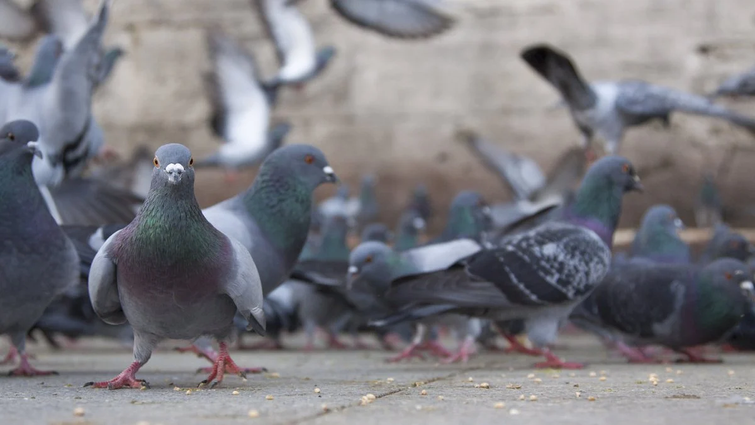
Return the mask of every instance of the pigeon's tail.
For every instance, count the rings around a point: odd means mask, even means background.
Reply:
[[[452,305],[432,305],[415,308],[409,308],[398,312],[394,314],[379,320],[371,321],[369,324],[374,327],[386,327],[406,322],[411,322],[453,311],[457,307]]]
[[[540,44],[526,48],[521,54],[522,59],[526,62],[538,73],[556,88],[570,107],[579,110],[589,109],[595,105],[597,99],[589,84],[582,78],[577,69],[568,56],[552,47],[544,44]]]

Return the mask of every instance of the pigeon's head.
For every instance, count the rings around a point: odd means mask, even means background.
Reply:
[[[347,283],[347,287],[350,291],[354,289],[358,282],[366,282],[374,292],[381,292],[386,290],[392,278],[391,266],[390,264],[393,253],[392,249],[382,242],[372,241],[360,243],[350,254]]]
[[[755,287],[752,281],[752,273],[747,265],[738,260],[730,258],[722,258],[712,262],[705,267],[704,272],[708,273],[712,276],[712,280],[717,283],[721,283],[728,287],[737,289],[751,300],[755,294]]]
[[[664,204],[652,206],[644,215],[641,227],[643,229],[654,232],[661,231],[670,234],[677,234],[680,230],[684,229],[684,225],[682,221],[678,216],[675,210],[670,206]]]
[[[189,149],[180,144],[171,143],[161,146],[156,152],[153,160],[153,164],[155,168],[153,172],[153,185],[155,180],[166,183],[170,186],[192,185],[194,180],[194,160]]]
[[[33,155],[42,158],[42,154],[38,147],[39,132],[35,124],[26,120],[15,120],[7,123],[0,128],[0,155],[3,156],[12,154],[25,156],[30,163]]]
[[[721,239],[720,244],[716,247],[715,258],[721,258],[726,257],[736,259],[742,261],[747,261],[754,254],[752,245],[749,242],[744,236],[738,233],[731,232],[725,236],[725,238]]]
[[[281,147],[270,154],[263,163],[260,170],[260,175],[269,174],[278,175],[282,174],[294,178],[307,187],[312,190],[324,183],[333,183],[337,181],[337,177],[322,151],[314,146],[301,144],[294,144]]]
[[[371,223],[365,226],[361,234],[361,242],[370,241],[376,241],[386,243],[390,243],[393,239],[393,234],[389,228],[385,224],[381,223]]]
[[[600,181],[609,183],[613,187],[621,188],[623,192],[634,191],[643,191],[643,187],[632,163],[626,158],[619,156],[607,156],[600,159],[593,164],[588,171],[583,181],[589,184]]]
[[[461,222],[467,222],[474,225],[475,229],[475,233],[486,231],[492,227],[492,220],[491,209],[483,197],[478,192],[465,190],[458,193],[452,202],[450,209],[449,222],[454,223],[461,224]],[[467,237],[473,235],[463,235]]]
[[[413,209],[411,209],[403,213],[399,221],[399,227],[401,232],[407,234],[417,234],[422,231],[426,228],[426,224],[425,220],[421,217],[420,213]]]

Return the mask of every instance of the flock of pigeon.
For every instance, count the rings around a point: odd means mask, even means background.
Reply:
[[[644,189],[630,160],[615,155],[625,128],[657,118],[666,122],[674,110],[718,117],[753,131],[755,121],[715,104],[711,99],[636,81],[586,83],[566,55],[547,45],[528,46],[521,55],[525,62],[557,88],[584,138],[583,146],[566,151],[547,175],[531,159],[511,153],[465,129],[457,137],[504,181],[515,199],[491,206],[475,191],[461,191],[452,201],[443,232],[429,240],[423,231],[434,213],[426,188],[416,187],[394,231],[378,220],[380,206],[375,196],[376,178],[366,175],[356,198],[342,185],[335,196],[315,205],[312,193],[322,184],[339,183],[333,168],[317,146],[281,144],[289,125],[269,126],[270,109],[281,86],[304,84],[323,70],[335,51],[330,46],[316,51],[311,31],[294,3],[283,0],[261,0],[256,3],[279,52],[280,70],[270,81],[259,78],[253,59],[236,42],[214,29],[207,32],[215,70],[206,78],[215,110],[211,126],[226,143],[211,157],[196,161],[187,147],[168,143],[154,153],[138,149],[133,169],[94,165],[105,139],[91,112],[91,95],[106,79],[123,51],[100,46],[111,8],[105,0],[90,20],[76,0],[40,0],[27,12],[7,0],[0,3],[2,37],[23,38],[44,31],[30,75],[22,77],[8,48],[0,52],[0,194],[0,329],[14,344],[3,363],[21,362],[10,374],[28,376],[50,374],[30,366],[25,340],[41,334],[57,348],[59,337],[108,336],[133,345],[134,362],[112,380],[86,384],[100,388],[147,387],[136,375],[162,339],[191,340],[183,349],[208,359],[206,385],[221,383],[226,372],[242,375],[264,369],[238,367],[229,354],[229,342],[238,340],[238,349],[283,348],[283,337],[303,327],[310,350],[318,328],[326,332],[329,348],[344,348],[339,335],[348,332],[361,347],[360,334],[373,332],[386,350],[406,345],[391,361],[423,356],[423,350],[447,362],[466,361],[478,345],[495,350],[497,334],[509,341],[509,350],[545,358],[535,367],[580,368],[583,364],[565,361],[550,351],[561,329],[572,324],[589,332],[633,362],[660,362],[666,357],[653,346],[665,347],[693,362],[711,362],[700,347],[710,343],[743,350],[755,348],[753,249],[747,240],[721,223],[720,200],[711,181],[703,192],[699,217],[705,226],[715,226],[715,234],[699,259],[678,235],[682,224],[673,208],[661,204],[648,209],[629,252],[613,253],[613,241],[625,193]],[[334,9],[356,23],[392,37],[427,37],[448,29],[454,21],[421,0],[331,0]],[[231,170],[261,164],[252,186],[230,199],[201,210],[194,194],[195,166],[219,166]],[[716,94],[755,94],[752,74],[725,82]],[[438,342],[442,330],[450,330],[459,341],[454,353]],[[598,159],[590,144],[593,135],[605,141],[609,155]],[[250,347],[242,339],[251,331],[265,338]]]

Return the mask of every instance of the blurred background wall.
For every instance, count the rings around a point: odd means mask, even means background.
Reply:
[[[356,192],[361,173],[375,173],[386,220],[393,219],[415,183],[426,182],[437,205],[444,209],[457,190],[478,188],[492,202],[508,199],[509,193],[453,137],[458,128],[470,127],[507,148],[533,156],[546,170],[561,152],[580,141],[565,109],[550,108],[560,99],[555,91],[520,60],[517,53],[528,44],[547,41],[571,54],[588,80],[638,78],[698,93],[712,91],[724,77],[755,65],[755,2],[748,0],[636,0],[625,2],[605,0],[457,0],[450,5],[458,20],[452,31],[428,41],[395,41],[349,25],[332,13],[326,0],[305,0],[300,7],[313,25],[318,45],[334,44],[339,52],[329,68],[302,91],[284,90],[272,121],[286,119],[295,126],[286,143],[306,142],[322,147],[339,176]],[[203,30],[215,25],[240,41],[256,55],[266,77],[274,74],[274,51],[249,0],[116,0],[106,38],[106,45],[120,45],[126,52],[110,81],[97,92],[94,112],[107,134],[107,142],[126,156],[139,143],[154,147],[171,141],[186,144],[201,158],[217,146],[208,124],[210,109],[200,76],[209,68]],[[755,168],[754,138],[722,121],[675,114],[669,131],[656,124],[628,131],[621,152],[635,163],[647,189],[645,194],[627,197],[622,225],[636,225],[646,206],[663,201],[675,207],[689,224],[702,172],[718,170],[725,150],[737,144],[743,148],[718,179],[725,205],[736,213],[731,219],[735,226],[754,222],[745,212],[755,201],[752,173]],[[206,206],[242,190],[254,179],[252,169],[236,184],[224,183],[221,171],[201,171],[196,189],[201,203]],[[755,117],[755,102],[728,101],[735,109]],[[24,59],[30,62],[29,46],[18,46]],[[336,189],[328,186],[317,193],[322,198]],[[97,7],[94,0],[86,2],[90,11]]]

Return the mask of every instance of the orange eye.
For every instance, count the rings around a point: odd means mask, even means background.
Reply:
[[[14,133],[9,132],[6,137],[10,140],[13,141],[15,140],[15,136]]]
[[[314,156],[310,155],[306,155],[304,161],[308,164],[312,164],[314,161]]]
[[[193,157],[191,157],[189,162],[189,166],[193,166],[194,162],[194,161]]]
[[[731,280],[732,276],[732,274],[728,272],[725,272],[724,276],[727,280]]]
[[[630,168],[629,164],[624,163],[622,167],[622,172],[626,174],[627,173],[629,173],[630,169]]]
[[[159,165],[159,161],[157,157],[156,157],[153,159],[153,163],[156,168],[159,168],[160,164]]]
[[[369,256],[365,258],[364,262],[367,263],[371,263],[373,261],[373,257],[371,256]]]

